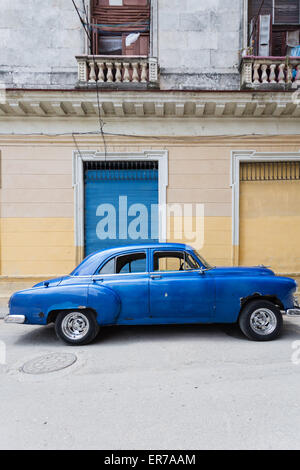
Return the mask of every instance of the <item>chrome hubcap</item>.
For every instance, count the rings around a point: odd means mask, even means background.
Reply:
[[[267,335],[272,333],[275,329],[277,325],[277,319],[275,314],[270,309],[264,308],[256,310],[251,314],[250,321],[251,328],[257,333],[261,335]]]
[[[87,317],[83,313],[77,312],[71,312],[65,316],[62,322],[62,330],[65,336],[70,339],[75,340],[79,340],[83,338],[87,333],[89,329],[89,321]]]

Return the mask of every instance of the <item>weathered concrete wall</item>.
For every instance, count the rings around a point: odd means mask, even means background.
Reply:
[[[184,89],[203,88],[201,89],[239,89],[238,52],[241,47],[243,19],[243,0],[171,0],[158,0],[159,6],[159,59],[161,70],[161,88]]]
[[[158,46],[159,63],[161,68],[161,88],[166,89],[239,89],[238,52],[240,47],[243,11],[243,0],[156,0],[158,4],[158,24],[155,28],[153,40]],[[77,64],[74,56],[85,53],[86,37],[71,0],[50,0],[43,2],[36,0],[1,0],[0,33],[0,82],[4,82],[9,88],[67,88],[75,86],[77,79]]]
[[[0,31],[0,81],[5,83],[8,87],[47,88],[63,88],[74,86],[77,78],[77,66],[75,55],[84,52],[85,43],[84,34],[71,0],[47,0],[47,2],[38,0],[13,0],[1,0]]]

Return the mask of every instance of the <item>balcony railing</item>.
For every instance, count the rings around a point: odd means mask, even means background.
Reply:
[[[284,89],[289,88],[298,88],[300,85],[300,57],[261,57],[247,56],[242,58],[241,63],[241,74],[242,88],[265,88],[269,89],[274,88]]]
[[[135,85],[146,86],[152,84],[154,87],[158,82],[158,68],[157,59],[137,56],[95,56],[87,55],[76,57],[78,65],[78,80],[79,86],[92,86],[98,84],[98,86],[113,86],[114,83],[117,86],[126,85],[130,84]]]

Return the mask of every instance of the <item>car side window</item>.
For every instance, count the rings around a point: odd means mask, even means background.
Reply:
[[[116,273],[141,273],[146,272],[146,254],[144,253],[134,253],[134,254],[119,256],[116,260]]]
[[[104,265],[101,269],[98,274],[114,274],[115,272],[115,258],[113,258],[106,263]]]
[[[197,261],[189,254],[183,251],[179,251],[169,252],[159,251],[161,252],[155,252],[153,261],[154,271],[184,271],[196,269],[199,269],[200,267]]]
[[[118,256],[111,259],[99,270],[98,274],[102,275],[103,274],[119,274],[138,273],[142,273],[147,271],[146,262],[146,253],[130,253],[132,254]]]

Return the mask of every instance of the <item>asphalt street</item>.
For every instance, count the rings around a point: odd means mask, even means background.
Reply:
[[[283,335],[279,340],[265,343],[252,342],[244,338],[235,326],[213,325],[189,326],[113,327],[103,329],[94,343],[83,347],[68,347],[56,338],[53,326],[46,327],[6,324],[0,319],[0,449],[162,449],[300,449],[300,319],[285,318]],[[71,353],[77,355],[77,361],[67,369],[40,374],[28,374],[21,369],[25,362],[50,353]]]

